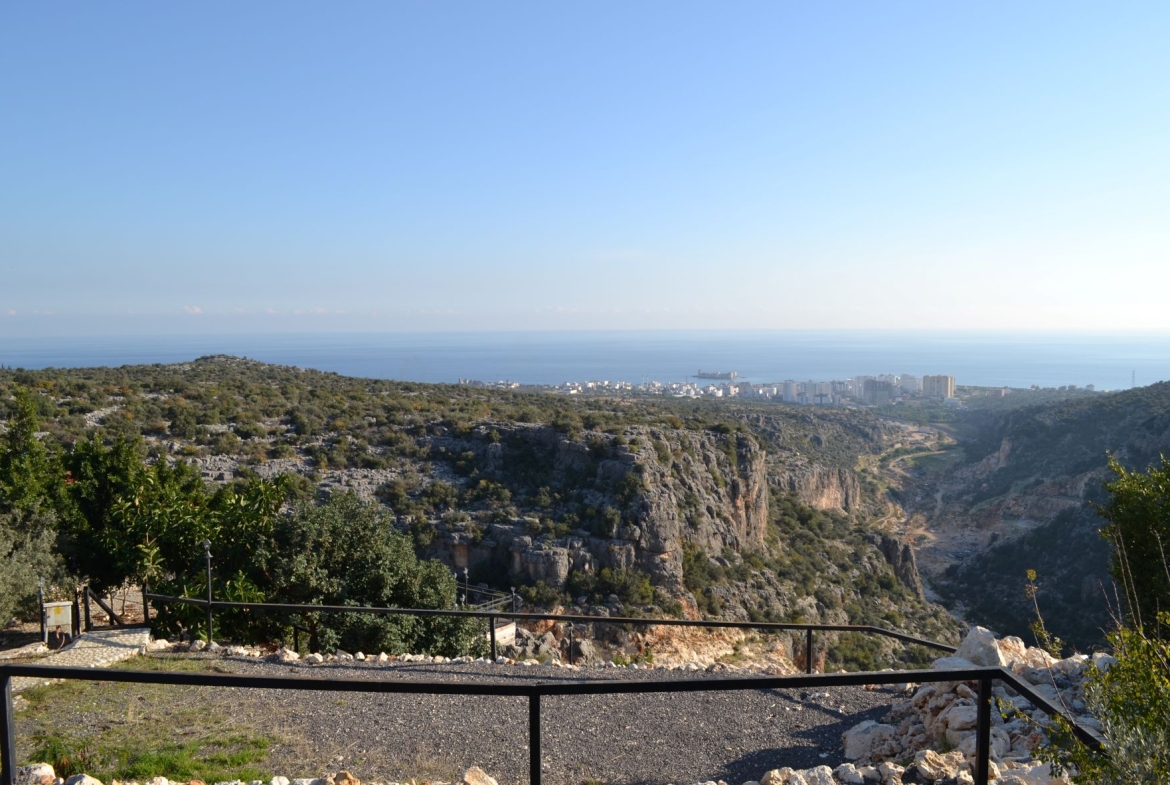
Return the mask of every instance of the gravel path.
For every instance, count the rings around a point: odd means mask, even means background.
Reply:
[[[776,690],[668,694],[547,697],[542,699],[544,781],[550,785],[576,785],[587,782],[626,783],[689,783],[719,778],[734,785],[761,777],[766,770],[786,765],[796,768],[842,764],[841,733],[864,719],[878,719],[895,699],[893,690],[850,687],[798,691]],[[348,767],[363,780],[452,779],[469,766],[479,765],[505,785],[528,782],[527,700],[501,697],[468,697],[211,689],[206,697],[215,704],[224,700],[285,740],[273,747],[270,759],[290,779]],[[305,666],[241,659],[220,659],[218,667],[234,672],[257,675],[511,683],[571,679],[719,679],[722,675],[658,670],[591,669],[575,672],[547,667],[402,663]]]
[[[36,665],[71,667],[104,667],[140,655],[150,641],[150,631],[146,628],[118,628],[95,631],[81,635],[65,647],[35,662]],[[48,682],[37,678],[13,678],[13,691],[17,693]]]

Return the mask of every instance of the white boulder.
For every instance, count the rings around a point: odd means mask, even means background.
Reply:
[[[102,785],[101,781],[86,774],[78,774],[70,777],[65,780],[64,785]]]
[[[808,785],[836,785],[833,775],[833,771],[828,766],[822,765],[803,772],[804,778]]]
[[[53,785],[57,779],[53,767],[47,763],[36,763],[26,766],[16,767],[16,785]]]
[[[934,670],[948,670],[967,669],[977,667],[974,663],[967,659],[956,656],[948,656],[933,661],[931,668]]]
[[[896,730],[892,725],[878,723],[871,720],[867,720],[845,732],[844,737],[845,756],[848,760],[869,762],[878,761],[897,755]]]
[[[851,763],[846,763],[839,766],[833,772],[839,782],[843,783],[843,785],[863,785],[865,781],[863,776],[859,770]]]
[[[1009,665],[1008,661],[1004,656],[993,633],[989,630],[979,626],[974,626],[970,631],[959,647],[956,656],[966,660],[978,666],[993,667],[999,667]]]
[[[787,767],[768,771],[760,780],[760,785],[787,785],[791,776],[794,772],[793,768]]]
[[[497,781],[485,772],[480,767],[471,767],[464,772],[462,781],[462,785],[498,785]]]

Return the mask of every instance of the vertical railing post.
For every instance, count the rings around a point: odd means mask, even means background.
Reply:
[[[87,585],[85,588],[83,597],[84,611],[84,628],[86,632],[91,632],[92,630],[91,608],[90,601],[90,593]]]
[[[213,619],[212,596],[212,582],[210,541],[205,539],[203,545],[205,550],[206,564],[207,615],[207,643],[209,647],[213,640]]]
[[[813,662],[813,630],[811,627],[806,630],[807,635],[806,640],[806,673],[811,675],[814,671]]]
[[[976,785],[988,785],[989,779],[989,763],[991,742],[990,737],[991,719],[992,682],[990,676],[984,676],[980,679],[979,686],[976,747],[976,765],[974,781]]]
[[[569,649],[568,656],[570,665],[574,665],[574,624],[571,622],[568,623]]]
[[[82,622],[80,616],[80,608],[78,594],[77,590],[75,589],[72,605],[72,613],[70,635],[71,642],[82,633]]]
[[[148,627],[150,624],[150,615],[149,602],[147,598],[149,593],[149,589],[148,584],[144,581],[142,585],[142,598],[144,622]]]
[[[48,642],[48,630],[45,623],[44,600],[44,578],[38,578],[38,590],[37,592],[38,598],[39,618],[42,643],[47,646]]]
[[[493,612],[488,618],[490,645],[490,652],[492,661],[495,662],[498,656],[497,649],[496,626],[496,617]]]
[[[4,668],[0,666],[0,759],[0,785],[14,785],[16,773],[16,762],[12,683],[12,679]]]
[[[541,785],[541,739],[540,716],[540,692],[534,692],[530,695],[529,704],[529,736],[530,758],[530,785]]]

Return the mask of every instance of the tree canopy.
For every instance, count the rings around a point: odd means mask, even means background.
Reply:
[[[1125,599],[1131,623],[1154,633],[1159,623],[1159,613],[1170,612],[1170,535],[1170,462],[1163,456],[1160,464],[1143,473],[1126,469],[1113,457],[1108,464],[1114,478],[1106,486],[1111,498],[1099,511],[1108,522],[1101,532],[1114,546],[1112,569],[1114,578],[1125,591]]]

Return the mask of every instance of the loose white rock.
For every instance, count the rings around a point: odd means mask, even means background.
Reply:
[[[845,757],[851,760],[871,761],[896,754],[896,750],[892,749],[896,731],[893,726],[866,720],[848,731],[844,735]]]
[[[839,766],[833,772],[837,779],[844,785],[862,785],[865,781],[863,776],[857,768],[851,763],[846,763]]]
[[[836,785],[834,781],[832,769],[824,765],[820,765],[803,773],[805,781],[809,785]]]
[[[30,765],[18,767],[16,773],[16,779],[17,785],[53,785],[57,778],[53,767],[46,763],[35,763]]]
[[[485,772],[480,767],[471,767],[464,772],[462,781],[464,785],[498,785],[497,781]]]
[[[86,774],[77,774],[79,775],[74,775],[65,780],[64,785],[102,785],[101,781]]]

